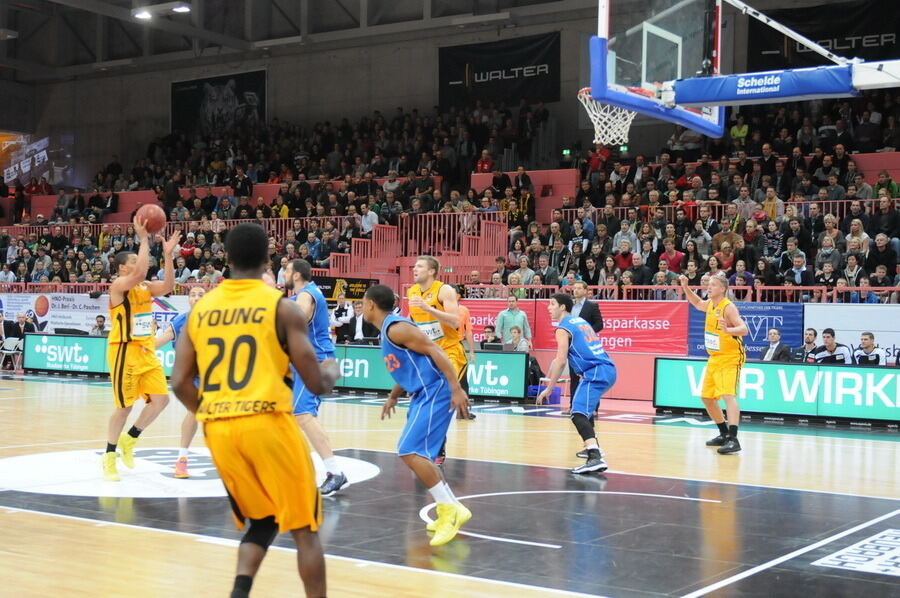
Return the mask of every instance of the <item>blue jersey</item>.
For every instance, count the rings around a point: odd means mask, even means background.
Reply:
[[[297,293],[297,299],[301,293],[309,293],[313,300],[315,308],[313,316],[309,323],[308,337],[320,361],[334,357],[335,347],[331,338],[328,306],[324,295],[314,282],[310,282]]]
[[[578,316],[566,315],[557,325],[568,332],[571,338],[568,354],[569,366],[579,375],[601,366],[615,366],[603,347],[599,337],[586,320]]]
[[[189,312],[185,312],[178,315],[170,324],[173,330],[174,336],[172,342],[173,345],[175,345],[180,335],[182,330],[187,323]]]
[[[447,381],[444,375],[438,368],[431,357],[396,345],[390,341],[388,334],[389,327],[398,322],[405,322],[415,326],[411,320],[391,314],[387,314],[381,327],[381,343],[383,359],[388,371],[394,380],[415,399],[417,394],[424,390],[426,396],[436,395],[442,388],[447,386]]]

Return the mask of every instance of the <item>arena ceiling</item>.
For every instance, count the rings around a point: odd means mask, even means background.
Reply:
[[[178,63],[229,60],[299,53],[332,45],[364,44],[374,39],[424,37],[449,28],[503,28],[580,18],[596,13],[597,0],[187,0],[178,3],[165,0],[0,0],[0,75],[7,80],[32,81],[111,75],[130,70],[160,70]],[[137,18],[138,9],[145,9],[153,15],[148,19]],[[172,12],[180,3],[190,7],[190,12]],[[646,0],[627,0],[637,5],[644,5]]]

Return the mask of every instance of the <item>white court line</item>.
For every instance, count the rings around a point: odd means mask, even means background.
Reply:
[[[685,595],[681,598],[697,598],[751,576],[823,546],[863,529],[900,514],[900,508],[891,512],[863,523],[844,531],[826,538],[820,541],[777,558],[715,583]]]
[[[628,472],[610,469],[603,473],[608,474],[612,473],[622,475],[691,481],[719,484],[792,491],[850,497],[892,501],[897,502],[896,498],[885,497],[848,493],[818,490],[793,488],[779,486],[727,481],[666,475]],[[556,469],[570,470],[570,467],[548,465],[484,459],[457,457],[448,457],[450,459],[523,466],[540,467]],[[354,448],[349,450],[356,450],[396,454],[396,451],[380,449],[366,449]]]
[[[437,576],[490,584],[496,584],[513,588],[525,588],[531,590],[545,591],[555,596],[564,596],[576,598],[604,598],[599,596],[541,586],[532,585],[487,578],[413,567],[338,555],[325,554],[326,558],[354,563],[358,565],[374,565],[406,571],[415,571]],[[111,526],[153,532],[162,533],[195,539],[197,542],[233,546],[230,539],[165,529],[98,520],[88,518],[13,507],[1,507],[7,514],[28,513],[70,520],[87,522],[99,527]],[[269,550],[276,550],[296,553],[296,549],[280,546],[271,546]]]
[[[27,444],[0,446],[0,450],[49,446],[72,444],[95,443],[106,443],[107,439],[102,439],[80,440],[63,441]],[[161,435],[159,436],[141,436],[142,439],[180,438],[180,435]]]

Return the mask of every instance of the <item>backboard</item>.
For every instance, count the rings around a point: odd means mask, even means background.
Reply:
[[[598,0],[598,35],[591,40],[591,95],[595,100],[663,120],[674,122],[712,137],[721,137],[724,130],[724,109],[716,105],[702,106],[667,105],[661,98],[661,84],[668,81],[719,74],[719,66],[722,29],[721,8],[718,0]]]

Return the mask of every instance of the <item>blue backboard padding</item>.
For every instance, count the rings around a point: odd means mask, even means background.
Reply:
[[[793,100],[853,95],[857,94],[852,83],[852,66],[835,65],[809,68],[698,78],[682,79],[675,81],[675,98],[679,105],[717,105],[763,103],[778,99],[789,98]]]

